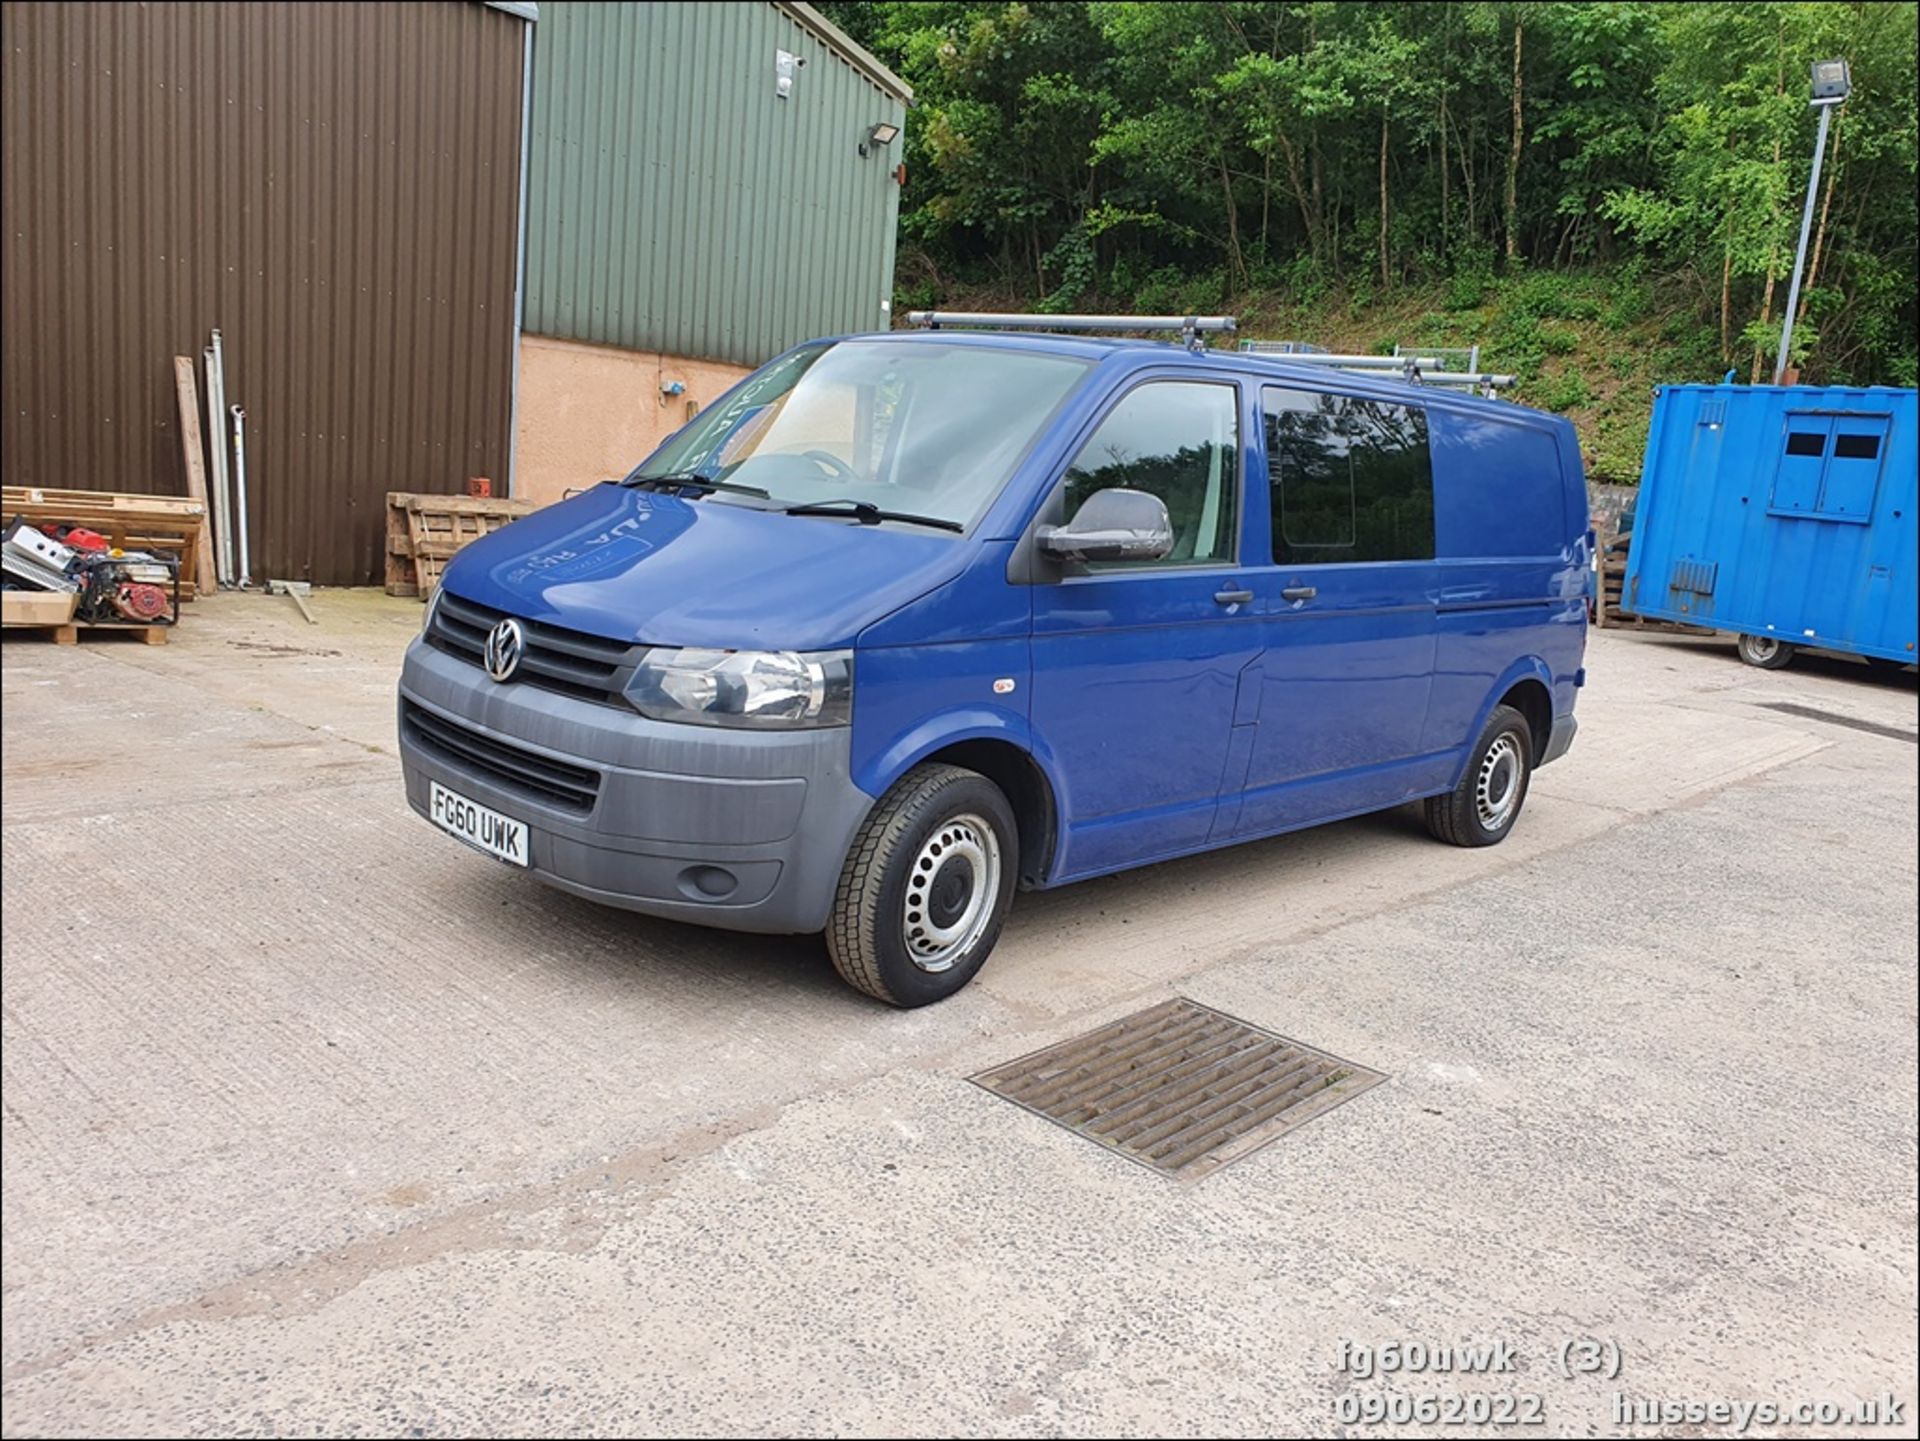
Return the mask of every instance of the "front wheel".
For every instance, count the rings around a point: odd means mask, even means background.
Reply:
[[[1439,839],[1465,848],[1495,845],[1506,837],[1518,817],[1528,792],[1534,760],[1533,734],[1526,717],[1512,706],[1496,706],[1469,756],[1462,778],[1453,791],[1425,801],[1425,818],[1430,832]]]
[[[853,987],[890,1004],[909,1009],[942,1000],[963,988],[980,969],[1001,933],[1018,873],[1018,832],[1012,809],[998,786],[977,773],[950,765],[928,764],[911,770],[879,801],[854,840],[838,885],[825,939],[837,972]]]
[[[1792,659],[1794,648],[1791,644],[1772,636],[1741,634],[1737,640],[1737,653],[1743,662],[1762,669],[1773,670],[1785,667]]]

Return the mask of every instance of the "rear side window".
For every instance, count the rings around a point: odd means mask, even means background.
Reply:
[[[1236,389],[1223,384],[1165,381],[1143,384],[1123,397],[1101,422],[1066,472],[1065,512],[1071,517],[1095,491],[1121,486],[1158,496],[1166,506],[1176,540],[1170,555],[1162,561],[1100,563],[1097,569],[1177,564],[1217,564],[1237,557],[1237,452]]]
[[[1317,564],[1430,559],[1435,555],[1432,471],[1426,413],[1419,407],[1271,386],[1262,391],[1272,508],[1273,559],[1280,564]]]

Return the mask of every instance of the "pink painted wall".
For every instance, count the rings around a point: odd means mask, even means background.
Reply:
[[[562,498],[566,491],[621,476],[689,418],[689,401],[704,408],[748,372],[744,367],[525,335],[522,339],[515,487],[517,497],[545,504]],[[678,381],[686,387],[682,396],[664,396],[660,387]]]

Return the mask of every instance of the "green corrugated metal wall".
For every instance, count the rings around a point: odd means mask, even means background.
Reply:
[[[781,8],[768,3],[589,3],[585,0],[548,0],[540,6],[535,39],[527,227],[526,330],[535,334],[753,365],[812,335],[885,328],[892,281],[901,142],[863,159],[857,147],[877,121],[904,126],[904,106]],[[776,50],[803,57],[788,100],[776,94]]]

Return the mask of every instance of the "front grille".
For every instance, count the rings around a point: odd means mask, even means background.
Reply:
[[[624,690],[646,647],[520,618],[527,642],[520,665],[508,685],[526,684],[602,704],[625,705]],[[434,647],[479,667],[488,633],[508,613],[464,599],[442,590],[427,639]]]
[[[422,750],[444,762],[474,773],[497,787],[540,803],[584,815],[593,809],[601,778],[597,771],[551,758],[473,729],[407,701],[403,703],[402,724],[406,737]]]

